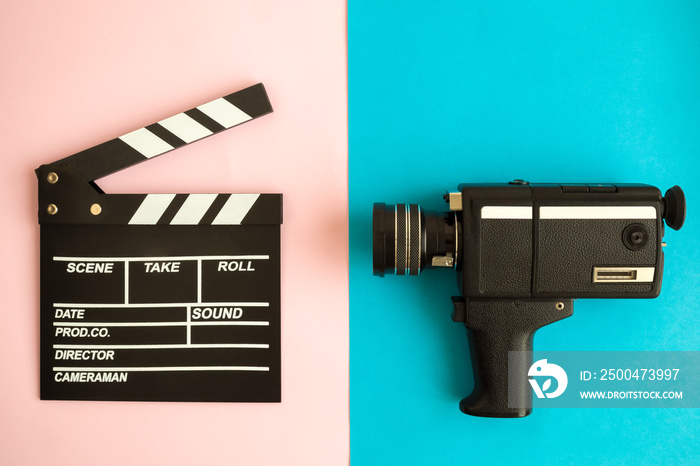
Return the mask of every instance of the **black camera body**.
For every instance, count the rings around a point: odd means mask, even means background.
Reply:
[[[531,185],[497,185],[491,186],[459,185],[463,206],[461,213],[462,237],[462,266],[458,272],[461,294],[466,298],[651,298],[659,296],[663,266],[663,199],[660,191],[652,186],[629,185]]]
[[[495,417],[523,417],[531,412],[531,388],[527,381],[528,360],[522,361],[523,370],[508,393],[508,351],[531,352],[535,330],[543,326],[572,315],[574,298],[655,298],[660,292],[663,272],[664,220],[670,228],[679,229],[685,220],[685,198],[682,190],[676,185],[663,195],[654,186],[634,184],[531,184],[521,179],[505,184],[460,184],[457,192],[444,195],[451,208],[445,212],[426,211],[417,205],[375,203],[373,217],[373,262],[375,274],[417,275],[426,268],[450,267],[456,269],[461,297],[453,297],[453,320],[463,322],[467,326],[475,381],[475,391],[461,402],[460,407],[467,414]]]

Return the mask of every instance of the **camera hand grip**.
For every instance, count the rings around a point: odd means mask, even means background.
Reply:
[[[463,413],[477,416],[510,418],[527,416],[532,411],[532,389],[528,382],[528,370],[532,362],[532,352],[534,334],[537,329],[572,315],[573,311],[573,300],[549,301],[536,301],[532,300],[512,301],[490,300],[466,300],[464,321],[467,328],[475,385],[473,393],[460,402],[460,408]],[[510,369],[516,379],[511,381],[510,394],[511,400],[516,407],[509,407],[509,361],[508,356],[510,351],[524,352],[513,356],[523,359]]]

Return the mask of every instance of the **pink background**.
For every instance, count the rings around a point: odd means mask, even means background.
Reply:
[[[3,221],[0,275],[0,464],[347,464],[349,457],[348,379],[346,32],[345,2],[316,0],[262,2],[258,1],[125,1],[115,2],[28,0],[4,3],[0,17],[0,156],[3,164],[0,203]],[[53,161],[260,81],[265,84],[275,113],[98,181],[107,193],[140,193],[279,192],[284,193],[284,222],[282,229],[282,404],[78,402],[39,401],[38,368],[39,290],[36,167]]]

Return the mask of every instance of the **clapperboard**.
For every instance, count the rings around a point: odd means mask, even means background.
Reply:
[[[104,194],[95,183],[96,179],[272,112],[264,86],[257,84],[37,169],[39,184],[40,262],[40,317],[41,398],[69,400],[213,401],[278,402],[280,398],[280,227],[282,220],[282,194]]]

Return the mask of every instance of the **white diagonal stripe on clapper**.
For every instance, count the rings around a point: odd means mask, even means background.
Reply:
[[[261,194],[232,194],[226,202],[216,217],[212,222],[213,225],[239,225],[245,217],[260,195]]]
[[[219,98],[211,102],[198,106],[197,108],[211,118],[226,128],[230,128],[244,122],[252,119],[253,118],[223,98]]]
[[[148,194],[132,217],[129,222],[130,225],[155,225],[174,198],[176,194]]]
[[[184,113],[181,113],[157,122],[166,129],[181,139],[188,144],[192,142],[213,134],[211,131]]]
[[[140,129],[124,135],[118,138],[143,155],[144,157],[149,158],[156,156],[173,149],[173,146],[172,146],[157,136],[146,128],[140,128]]]
[[[172,225],[194,225],[198,224],[216,198],[218,194],[190,194],[187,198],[170,223]]]

